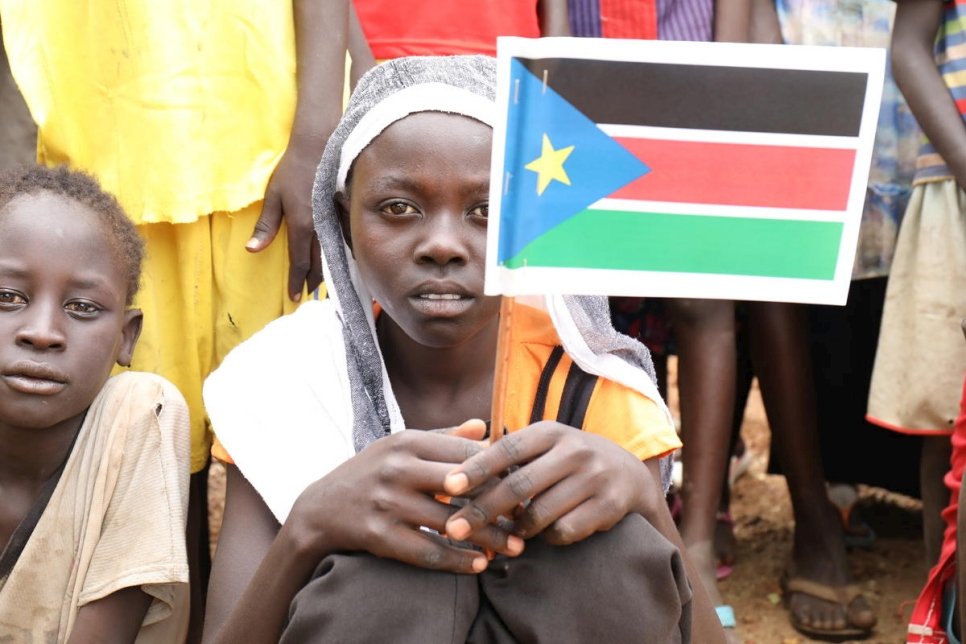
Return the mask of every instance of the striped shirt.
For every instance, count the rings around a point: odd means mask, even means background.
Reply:
[[[937,67],[959,110],[966,121],[966,0],[946,0],[942,24],[937,35],[935,53]],[[936,150],[929,142],[925,140],[918,156],[914,185],[953,178],[952,173]]]
[[[703,41],[712,41],[713,9],[713,0],[568,0],[568,7],[572,32],[575,36],[590,37]]]

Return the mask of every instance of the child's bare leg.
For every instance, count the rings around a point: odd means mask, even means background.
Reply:
[[[678,383],[680,389],[684,470],[684,480],[682,492],[683,510],[680,532],[692,562],[698,571],[714,605],[725,604],[717,588],[716,572],[717,560],[714,549],[716,518],[729,458],[730,437],[734,410],[736,362],[734,305],[730,300],[668,300],[679,353]]]
[[[945,523],[940,513],[949,503],[949,489],[944,485],[943,477],[950,467],[951,444],[949,435],[923,437],[922,449],[920,461],[920,486],[923,505],[923,534],[927,566],[931,567],[938,562],[942,545]]]
[[[752,354],[769,422],[788,485],[795,521],[792,574],[797,578],[832,587],[843,587],[850,582],[841,523],[827,497],[819,448],[810,358],[807,349],[807,322],[803,306],[789,304],[756,302],[749,305]],[[849,608],[800,592],[793,592],[788,600],[794,623],[827,630],[841,630],[847,627],[872,628],[876,617],[863,598],[857,598]]]

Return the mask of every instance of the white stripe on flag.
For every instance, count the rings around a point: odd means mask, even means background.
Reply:
[[[750,132],[673,128],[617,124],[598,124],[599,128],[611,137],[720,143],[837,149],[856,149],[859,145],[859,137]]]
[[[605,210],[652,213],[691,215],[703,215],[725,217],[737,217],[753,219],[770,219],[833,222],[845,222],[847,215],[847,211],[766,208],[747,206],[734,206],[686,203],[618,199],[604,198],[588,206],[587,210]]]

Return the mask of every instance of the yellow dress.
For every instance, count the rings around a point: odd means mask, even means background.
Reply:
[[[51,165],[66,164],[93,174],[118,199],[146,239],[148,255],[137,304],[145,313],[145,324],[132,368],[160,373],[178,386],[189,403],[192,419],[192,472],[203,468],[211,442],[201,398],[201,382],[231,348],[276,317],[295,308],[287,298],[287,242],[283,231],[263,253],[251,254],[243,249],[258,217],[267,183],[286,147],[294,113],[296,94],[294,29],[291,0],[99,0],[0,0],[0,20],[11,69],[38,127],[38,161]]]

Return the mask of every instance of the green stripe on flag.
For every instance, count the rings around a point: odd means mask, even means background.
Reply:
[[[526,266],[723,274],[833,280],[844,224],[831,222],[632,212],[588,209],[552,229],[532,242],[504,265],[509,269]]]

